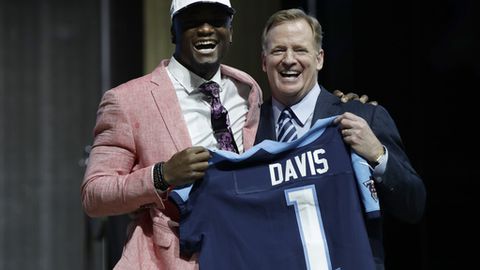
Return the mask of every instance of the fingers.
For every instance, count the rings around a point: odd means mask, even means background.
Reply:
[[[344,92],[337,89],[332,92],[336,97],[340,98],[341,102],[345,103],[350,101],[353,100],[357,100],[365,104],[367,103],[373,105],[378,105],[378,102],[376,101],[369,101],[369,97],[366,95],[365,94],[360,96],[357,94],[352,92],[345,94],[344,93]]]
[[[168,160],[164,164],[164,174],[165,180],[169,182],[172,186],[178,186],[190,183],[203,177],[204,176],[204,172],[208,167],[208,161],[210,158],[210,152],[206,148],[197,146],[193,146],[176,153]]]
[[[209,151],[205,149],[205,151],[198,152],[193,155],[192,163],[193,162],[207,162],[211,157],[211,155]]]
[[[367,95],[362,95],[358,100],[363,103],[366,104],[364,103],[368,102],[368,98],[369,99]]]
[[[340,98],[345,94],[341,91],[339,90],[334,90],[332,93],[334,93],[332,94],[336,96]]]
[[[342,129],[341,132],[342,136],[345,137],[351,136],[354,135],[354,129]]]
[[[334,123],[337,124],[341,125],[341,127],[346,128],[351,128],[353,122],[358,121],[362,121],[360,120],[364,119],[354,114],[349,112],[345,112],[334,119]]]
[[[206,161],[196,162],[191,164],[190,167],[192,171],[201,172],[205,171],[208,167],[208,160]]]
[[[181,152],[184,159],[185,159],[184,162],[191,163],[207,161],[211,156],[209,150],[204,147],[198,146],[194,146],[184,150]]]
[[[206,152],[208,152],[208,149],[204,148],[206,147],[198,146],[193,146],[188,148],[184,150],[182,150],[193,154],[198,154]]]
[[[345,102],[357,99],[359,99],[359,98],[358,94],[354,93],[350,93],[346,94],[341,98],[342,102]]]

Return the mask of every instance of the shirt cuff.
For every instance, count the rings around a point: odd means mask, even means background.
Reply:
[[[384,145],[384,154],[378,161],[378,165],[376,165],[373,169],[373,176],[376,182],[379,183],[383,181],[383,179],[382,178],[384,174],[386,169],[386,165],[388,161],[388,150]]]

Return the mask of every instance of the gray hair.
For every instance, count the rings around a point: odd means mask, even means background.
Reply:
[[[262,38],[262,47],[263,51],[266,51],[266,37],[271,28],[280,24],[291,21],[300,20],[305,20],[309,24],[313,34],[314,35],[315,47],[319,51],[322,47],[322,40],[323,38],[322,27],[316,18],[312,16],[306,14],[303,10],[299,9],[287,9],[278,11],[271,16],[266,23],[263,31]]]

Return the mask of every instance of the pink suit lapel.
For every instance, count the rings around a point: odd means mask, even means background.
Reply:
[[[151,92],[157,106],[159,112],[167,128],[172,140],[179,151],[191,146],[192,146],[191,140],[187,126],[182,114],[179,102],[169,77],[165,68],[168,64],[168,60],[163,60],[159,66],[152,74],[152,82],[157,85]]]

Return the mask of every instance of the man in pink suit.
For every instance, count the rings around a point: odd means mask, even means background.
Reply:
[[[179,253],[177,211],[167,199],[169,188],[185,185],[203,177],[203,172],[208,167],[209,147],[218,147],[211,124],[211,109],[207,97],[197,89],[203,82],[212,81],[220,84],[220,100],[228,112],[230,125],[237,148],[241,153],[253,145],[259,120],[259,109],[262,100],[261,91],[257,83],[246,73],[221,63],[232,41],[232,20],[234,12],[229,0],[209,1],[187,0],[173,0],[171,5],[172,31],[172,42],[176,45],[172,58],[162,61],[152,73],[125,83],[106,92],[99,106],[94,132],[95,138],[81,189],[82,202],[87,215],[94,217],[134,213],[134,218],[130,226],[128,240],[124,248],[122,256],[114,269],[198,269],[196,257],[184,258]]]

